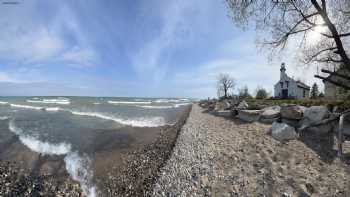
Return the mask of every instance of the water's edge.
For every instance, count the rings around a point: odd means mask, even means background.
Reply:
[[[9,152],[4,148],[0,154],[10,158],[16,153],[20,160],[25,160],[29,158],[36,158],[36,161],[33,160],[31,170],[24,167],[22,163],[12,161],[2,158],[0,160],[0,194],[5,194],[9,191],[11,195],[15,195],[34,196],[32,195],[44,196],[50,194],[65,194],[71,196],[79,196],[83,194],[83,190],[76,180],[73,180],[71,176],[67,173],[63,156],[49,156],[34,152],[25,147],[20,141],[21,141],[18,135],[11,136],[11,146],[5,147],[12,150]],[[153,185],[158,177],[160,170],[165,164],[171,154],[179,133],[182,127],[185,123],[191,111],[192,105],[189,105],[179,116],[175,124],[160,127],[160,134],[150,143],[128,152],[125,157],[123,155],[123,161],[124,165],[111,169],[111,174],[105,176],[103,182],[96,183],[98,189],[97,194],[99,196],[113,195],[114,196],[137,195],[150,196],[153,189]],[[58,170],[56,174],[49,173],[47,174],[39,173],[35,166],[36,162],[49,165],[45,166],[50,170],[52,163]],[[24,154],[17,154],[16,150]]]
[[[179,117],[175,124],[171,126],[164,126],[161,131],[161,134],[155,139],[153,143],[143,147],[136,151],[129,153],[127,157],[124,161],[127,165],[124,165],[124,168],[113,171],[115,172],[110,173],[106,182],[102,183],[106,187],[104,190],[109,192],[101,195],[105,196],[152,196],[152,192],[157,179],[162,168],[170,157],[177,140],[177,138],[191,111],[193,105],[189,105]]]

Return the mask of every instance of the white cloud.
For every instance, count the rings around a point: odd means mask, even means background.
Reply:
[[[187,28],[184,24],[183,20],[187,20],[185,13],[190,6],[190,3],[187,1],[171,1],[170,3],[165,4],[166,6],[162,7],[160,11],[160,16],[161,22],[160,33],[154,36],[154,38],[148,41],[138,50],[134,54],[134,51],[131,55],[131,59],[133,67],[137,73],[143,74],[146,72],[154,73],[157,70],[161,69],[163,74],[165,72],[167,65],[167,59],[163,56],[173,47],[175,47],[181,44],[181,40],[180,31]],[[155,75],[154,77],[157,81],[161,76]]]
[[[4,60],[18,64],[35,64],[39,63],[48,64],[56,61],[68,65],[91,66],[92,62],[96,62],[98,57],[93,48],[87,40],[80,26],[78,25],[76,17],[70,9],[64,4],[58,8],[50,19],[41,19],[42,15],[38,14],[36,3],[24,3],[23,6],[14,7],[12,11],[0,9],[0,11],[4,11],[4,16],[9,16],[0,19],[0,27],[2,30],[0,33],[0,60]],[[66,38],[67,34],[71,38],[77,38],[74,42]]]
[[[62,55],[62,59],[66,61],[70,64],[76,66],[93,66],[95,61],[96,61],[97,57],[96,53],[91,49],[82,49],[78,47],[73,47],[73,48],[67,51]]]

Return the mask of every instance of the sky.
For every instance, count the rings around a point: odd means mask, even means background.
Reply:
[[[221,73],[227,73],[235,79],[237,84],[234,93],[246,84],[253,95],[257,86],[263,87],[273,94],[273,86],[279,79],[279,70],[281,62],[286,62],[288,74],[304,81],[310,85],[314,82],[321,83],[312,77],[315,72],[315,67],[300,66],[292,54],[278,56],[269,62],[265,52],[257,48],[255,42],[257,36],[253,28],[241,29],[235,26],[230,19],[224,0],[139,0],[129,1],[119,0],[91,1],[69,0],[51,1],[19,0],[17,4],[4,4],[0,0],[0,96],[28,96],[41,95],[56,96],[60,95],[73,96],[125,96],[148,97],[182,97],[203,98],[216,96],[216,86],[217,76]]]

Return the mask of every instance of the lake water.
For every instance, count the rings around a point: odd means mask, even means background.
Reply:
[[[111,136],[111,140],[114,137],[113,130],[127,127],[140,128],[148,128],[174,124],[179,113],[181,113],[185,107],[191,103],[190,99],[156,98],[138,98],[82,97],[0,97],[0,132],[9,132],[16,135],[21,143],[31,150],[46,155],[63,155],[66,169],[72,178],[79,182],[85,194],[89,196],[95,196],[96,191],[93,183],[91,182],[92,176],[90,168],[90,157],[96,150],[96,143],[97,135],[105,135],[99,131],[113,131],[105,134]],[[0,141],[0,145],[6,141],[5,136]]]

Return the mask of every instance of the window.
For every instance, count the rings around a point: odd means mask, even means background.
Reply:
[[[289,86],[289,81],[286,81],[286,85],[288,89]]]
[[[303,91],[303,97],[307,96],[306,95],[306,91],[304,89]]]
[[[280,82],[281,88],[283,88],[283,82]]]

